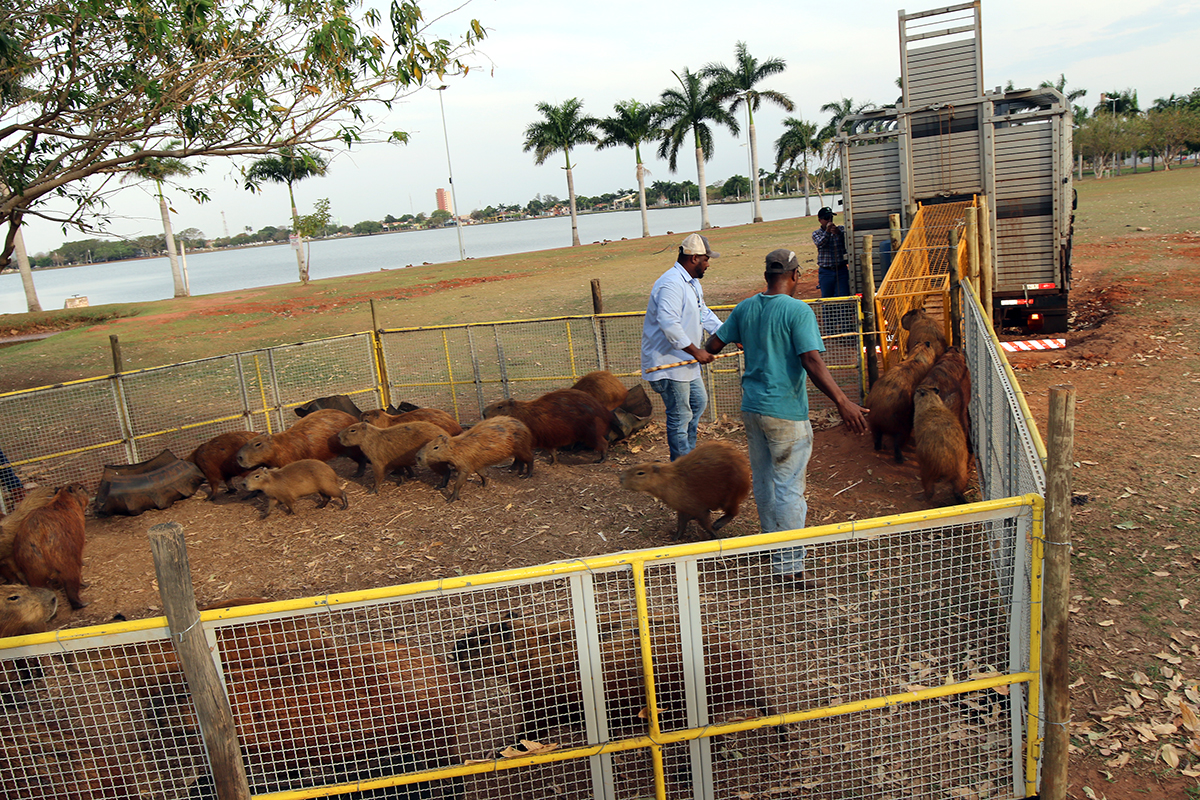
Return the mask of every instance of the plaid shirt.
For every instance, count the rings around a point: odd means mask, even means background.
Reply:
[[[844,226],[836,226],[835,230],[829,231],[819,229],[813,232],[812,239],[817,248],[817,268],[835,268],[846,264],[847,260],[844,233]]]

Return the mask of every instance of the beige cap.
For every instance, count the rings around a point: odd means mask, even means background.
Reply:
[[[720,254],[712,251],[706,237],[694,233],[687,236],[683,241],[681,245],[681,250],[684,255],[707,255],[711,258],[719,257]]]

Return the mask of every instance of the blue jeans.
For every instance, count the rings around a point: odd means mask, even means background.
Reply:
[[[652,389],[662,397],[666,411],[667,435],[671,462],[691,452],[696,446],[698,424],[701,416],[707,405],[707,394],[702,377],[689,382],[666,379],[648,382]]]
[[[850,296],[848,266],[839,267],[823,267],[818,269],[818,281],[822,298]]]
[[[806,487],[806,469],[813,450],[813,436],[811,422],[787,420],[743,411],[751,467],[754,494],[762,532],[797,530],[806,526],[807,503],[804,496]],[[772,566],[775,572],[783,574],[801,573],[804,569],[805,547],[799,546],[776,551],[772,555]]]

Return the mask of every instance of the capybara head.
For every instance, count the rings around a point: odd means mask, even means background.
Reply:
[[[477,671],[491,671],[507,654],[507,644],[513,639],[513,623],[507,619],[474,629],[455,643],[452,659],[460,669],[470,672]]]
[[[483,414],[484,419],[502,415],[510,415],[510,411],[514,406],[515,401],[511,398],[497,401],[492,403],[485,407]]]
[[[60,491],[65,491],[80,503],[80,505],[86,507],[90,499],[87,489],[80,483],[73,483],[61,488]]]
[[[649,462],[629,467],[622,472],[620,479],[621,486],[626,489],[634,491],[645,491],[647,487],[653,485],[657,486],[661,481],[659,474],[663,464],[659,462]]]
[[[248,442],[238,451],[236,459],[239,466],[246,469],[259,465],[268,455],[271,448],[271,439],[269,435],[261,434]]]
[[[420,450],[418,454],[418,459],[423,466],[427,466],[429,461],[434,460],[435,456],[446,451],[449,446],[450,439],[449,435],[441,434],[427,442]]]
[[[245,487],[249,491],[261,490],[262,486],[270,480],[270,475],[271,469],[266,467],[260,467],[245,475],[244,480]]]
[[[56,615],[58,602],[56,594],[52,590],[21,585],[1,585],[0,590],[0,638],[36,633],[45,631],[50,620]]]
[[[368,423],[364,422],[359,422],[345,428],[340,431],[337,435],[339,440],[343,445],[348,446],[358,445],[362,444],[367,435]]]
[[[913,323],[921,318],[929,318],[928,313],[922,308],[917,308],[907,312],[900,318],[901,325],[904,330],[911,330]]]
[[[360,420],[365,423],[369,423],[381,428],[380,419],[390,417],[387,411],[383,409],[374,409],[363,411],[360,415]],[[384,424],[386,425],[386,420]]]
[[[944,406],[943,402],[936,386],[926,385],[922,385],[917,387],[914,393],[914,405],[917,410],[929,405]]]

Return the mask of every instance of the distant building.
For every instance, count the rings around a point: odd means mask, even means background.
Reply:
[[[445,211],[454,214],[455,212],[453,205],[451,194],[446,189],[438,188],[436,194],[438,210]]]

